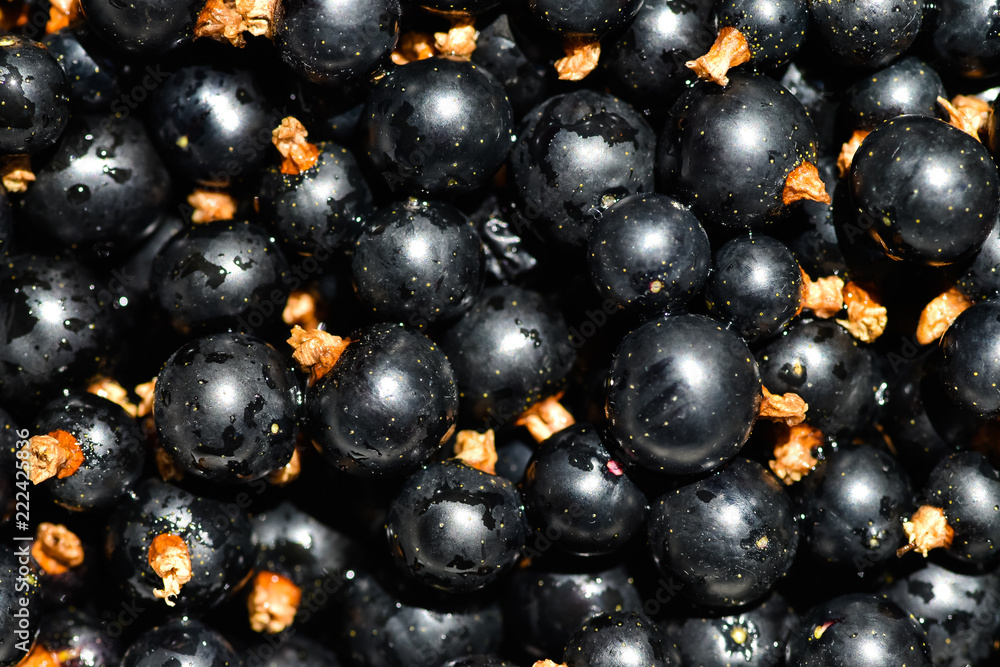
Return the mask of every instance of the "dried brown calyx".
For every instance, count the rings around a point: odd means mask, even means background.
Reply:
[[[829,276],[813,281],[800,265],[800,272],[802,280],[800,310],[805,309],[811,310],[815,316],[825,319],[832,317],[842,310],[844,303],[844,281],[837,276]]]
[[[194,33],[195,38],[206,37],[242,48],[245,44],[244,32],[273,39],[274,35],[274,27],[280,7],[280,0],[208,0],[197,18]]]
[[[916,333],[917,342],[921,345],[927,345],[939,339],[951,325],[960,314],[973,305],[972,301],[963,293],[955,287],[952,287],[930,301],[921,312],[918,322]]]
[[[36,178],[31,168],[29,157],[25,155],[10,155],[0,157],[0,180],[7,191],[13,193],[26,192],[29,183],[34,182]]]
[[[28,23],[31,17],[31,12],[35,8],[32,3],[21,1],[11,2],[0,5],[0,29],[9,32]]]
[[[323,330],[315,329],[308,331],[297,325],[292,328],[291,336],[287,341],[294,349],[293,358],[305,369],[310,373],[310,384],[316,382],[332,369],[343,352],[350,343],[349,339],[335,336]]]
[[[31,437],[26,445],[27,457],[25,464],[30,481],[34,484],[40,483],[52,477],[65,478],[75,473],[84,460],[84,456],[77,440],[73,435],[63,430],[55,430],[46,435],[39,435]]]
[[[78,23],[82,20],[82,12],[79,0],[50,0],[49,18],[45,26],[45,33],[50,34],[55,33],[62,29]]]
[[[140,402],[137,406],[137,411],[136,415],[139,417],[144,417],[152,415],[155,398],[155,389],[157,380],[155,377],[148,382],[137,385],[134,389],[135,394],[140,398]]]
[[[311,290],[296,290],[291,292],[282,313],[282,319],[289,326],[297,325],[307,330],[318,329],[321,321],[318,311],[320,302],[318,293]]]
[[[291,457],[288,463],[281,468],[271,473],[268,477],[268,481],[275,486],[284,486],[296,480],[301,473],[301,448],[297,445],[294,449]]]
[[[564,43],[565,57],[555,61],[555,67],[560,80],[578,81],[583,79],[596,68],[600,57],[600,41],[588,38],[567,38]]]
[[[483,433],[472,430],[459,431],[456,436],[456,442],[454,448],[455,458],[467,465],[483,472],[493,475],[495,474],[495,466],[498,459],[495,446],[495,435],[491,428]]]
[[[727,73],[732,68],[749,61],[751,57],[748,43],[740,31],[735,28],[726,26],[720,29],[717,38],[708,52],[697,59],[686,63],[686,67],[692,69],[699,78],[716,83],[725,87],[729,81]]]
[[[986,124],[989,112],[989,105],[984,101],[977,98],[966,96],[958,96],[951,101],[943,97],[938,97],[937,102],[949,115],[949,124],[966,133],[980,142],[980,132]]]
[[[762,385],[763,400],[759,412],[759,417],[782,422],[791,427],[799,424],[805,420],[808,404],[798,395],[794,393],[788,393],[781,395],[772,394]]]
[[[430,58],[436,56],[435,39],[433,35],[423,32],[412,31],[403,33],[400,37],[397,46],[391,55],[392,62],[397,65],[404,65],[411,62]]]
[[[251,591],[248,596],[247,603],[251,628],[256,632],[266,632],[270,634],[280,633],[292,624],[301,600],[301,589],[285,576],[267,571],[261,571],[254,577]]]
[[[539,660],[534,663],[532,667],[567,667],[566,663],[555,663],[554,661],[547,659]]]
[[[67,572],[70,568],[77,567],[84,562],[84,552],[82,544],[79,538],[65,526],[44,522],[38,527],[31,551],[33,557],[43,570],[50,575],[57,575]]]
[[[838,175],[842,178],[846,177],[849,172],[854,157],[861,144],[870,132],[870,130],[855,130],[848,141],[843,144],[837,160]]]
[[[91,381],[87,388],[87,392],[91,393],[111,401],[123,408],[130,416],[137,417],[138,406],[130,401],[126,390],[118,383],[114,380],[110,378],[99,376]]]
[[[909,543],[897,551],[897,557],[901,556],[912,550],[922,553],[926,557],[931,549],[942,547],[947,548],[951,545],[954,535],[954,529],[948,524],[943,510],[932,506],[923,505],[902,525],[909,539]]]
[[[812,162],[804,161],[792,170],[786,178],[782,194],[782,201],[786,207],[798,201],[806,200],[829,204],[833,201],[827,192],[823,181],[819,174],[818,169]]]
[[[236,210],[236,202],[230,194],[221,191],[197,188],[187,198],[187,203],[194,209],[191,216],[192,222],[196,224],[205,224],[220,220],[233,220]]]
[[[887,325],[887,309],[878,302],[869,292],[850,280],[843,288],[844,301],[847,311],[848,318],[835,320],[857,339],[863,342],[871,342],[883,334]]]
[[[175,606],[175,602],[171,599],[179,594],[182,586],[191,580],[193,573],[189,549],[183,539],[177,535],[171,534],[160,534],[154,538],[148,552],[148,562],[153,571],[163,582],[163,588],[153,590],[154,596],[164,600],[168,606]]]
[[[438,32],[434,34],[434,47],[440,55],[452,58],[468,60],[474,52],[479,33],[475,28],[474,21],[471,16],[466,15],[454,18],[451,27],[448,32]]]
[[[309,143],[306,139],[308,132],[302,123],[292,116],[282,119],[281,124],[272,131],[272,143],[284,158],[280,168],[281,173],[288,175],[296,175],[313,167],[318,160],[320,150],[315,144]]]
[[[789,427],[787,434],[776,446],[774,450],[774,459],[769,462],[769,466],[776,476],[788,485],[801,480],[805,476],[814,469],[819,461],[812,455],[812,450],[822,445],[823,439],[822,434],[819,430],[804,424]]]
[[[17,663],[16,667],[61,667],[62,663],[57,654],[48,649],[40,643],[36,642],[32,649],[21,661]]]
[[[558,400],[562,397],[561,393],[535,404],[519,416],[515,422],[515,425],[526,427],[536,442],[542,442],[558,432],[574,424],[575,420],[569,412]]]
[[[183,471],[159,442],[157,442],[153,445],[154,459],[158,472],[162,480],[169,482],[172,481],[181,481],[184,477]]]

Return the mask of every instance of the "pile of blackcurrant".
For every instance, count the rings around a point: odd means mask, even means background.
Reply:
[[[1000,665],[1000,76],[1000,0],[0,0],[0,667],[989,667]]]

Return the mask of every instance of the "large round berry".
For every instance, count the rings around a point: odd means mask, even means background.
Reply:
[[[362,231],[355,244],[352,265],[353,282],[359,299],[383,319],[400,321],[421,328],[438,321],[454,318],[470,309],[482,289],[484,274],[484,257],[481,240],[474,226],[458,208],[444,203],[411,201],[405,204],[386,207],[366,217]]]
[[[905,663],[909,667],[931,667],[933,663],[924,632],[915,618],[893,602],[868,594],[857,593],[841,596],[815,606],[804,615],[789,636],[785,664],[789,667],[811,667],[817,665],[840,667],[863,665],[867,667],[893,667]]]
[[[799,539],[799,533],[789,499],[778,480],[758,463],[740,458],[705,478],[681,485],[660,497],[652,507],[648,529],[649,541],[653,556],[662,572],[675,577],[684,584],[681,594],[700,604],[716,607],[741,606],[762,598],[789,569],[795,557]]]
[[[614,205],[594,223],[588,243],[588,254],[591,277],[601,294],[609,297],[621,306],[637,312],[667,312],[680,308],[700,291],[708,276],[711,256],[708,237],[697,218],[687,209],[670,197],[652,194],[644,195],[637,194],[627,197]]]
[[[941,342],[943,356],[939,373],[945,392],[952,401],[967,413],[994,419],[1000,415],[1000,394],[996,386],[1000,379],[1000,301],[992,299],[974,305],[960,315],[946,331]]]
[[[560,244],[578,248],[586,244],[592,226],[610,206],[629,195],[653,191],[653,180],[655,135],[646,120],[628,104],[612,96],[588,90],[577,91],[553,97],[538,105],[526,115],[510,160],[510,175],[526,221]]]
[[[606,407],[610,433],[628,458],[643,467],[671,474],[688,474],[712,470],[736,455],[746,440],[757,415],[762,397],[761,384],[756,362],[742,338],[710,318],[696,315],[679,315],[650,321],[626,336],[618,347],[611,365]]]
[[[35,179],[21,200],[21,215],[32,233],[59,247],[70,247],[86,251],[132,244],[150,227],[172,196],[170,175],[157,153],[141,122],[135,118],[117,119],[113,116],[75,115],[49,160],[35,160]]]
[[[368,161],[392,191],[439,196],[454,196],[487,184],[503,163],[513,143],[513,112],[502,86],[485,70],[469,62],[434,58],[410,63],[391,72],[373,84],[362,118]]]
[[[379,324],[364,329],[354,336],[331,370],[312,386],[308,394],[306,420],[308,433],[321,453],[342,471],[361,476],[401,476],[411,472],[428,461],[451,435],[457,418],[458,398],[454,373],[443,351],[422,333],[399,324]]]
[[[933,265],[947,264],[971,257],[983,244],[996,223],[1000,207],[1000,179],[990,154],[979,142],[960,130],[936,119],[923,116],[901,116],[878,125],[864,140],[851,165],[850,190],[859,226],[869,232],[891,258],[911,260]]]
[[[481,424],[487,422],[496,426],[509,423],[534,403],[557,392],[573,364],[576,355],[570,345],[569,331],[561,314],[538,293],[518,287],[493,287],[484,291],[478,302],[443,335],[441,343],[454,369],[459,388],[461,410],[465,420]]]
[[[456,460],[430,464],[411,476],[389,507],[385,525],[390,549],[397,566],[411,577],[428,585],[454,592],[467,592],[480,589],[494,582],[515,564],[525,543],[526,527],[520,495],[509,480],[476,469]]]
[[[201,477],[226,482],[244,482],[259,478],[287,464],[292,455],[298,429],[297,412],[300,399],[299,387],[284,358],[272,347],[259,339],[239,334],[218,334],[194,340],[184,345],[169,358],[157,378],[154,413],[161,445],[183,469]]]
[[[0,154],[36,153],[55,144],[69,120],[69,102],[70,88],[65,73],[54,56],[43,45],[21,37],[5,34],[0,39],[0,106],[3,110],[0,126]]]

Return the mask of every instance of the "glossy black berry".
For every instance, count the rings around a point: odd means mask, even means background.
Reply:
[[[585,245],[593,225],[611,205],[631,194],[653,191],[654,135],[647,121],[628,104],[612,96],[588,90],[556,96],[538,105],[526,115],[510,160],[510,176],[528,223],[561,245],[578,248]]]
[[[243,664],[241,658],[225,638],[202,621],[185,617],[172,619],[141,634],[127,650],[121,662],[121,667],[168,667],[181,665],[185,667],[238,667]]]
[[[715,254],[712,273],[705,288],[705,297],[709,313],[719,319],[730,323],[734,330],[749,341],[768,337],[781,331],[800,310],[802,280],[800,267],[789,248],[775,238],[761,235],[735,237],[723,245]]]
[[[984,661],[993,653],[992,638],[1000,625],[1000,614],[988,601],[995,598],[1000,582],[995,572],[973,573],[964,574],[951,571],[932,562],[928,562],[920,569],[888,584],[882,591],[888,598],[916,618],[926,632],[935,665],[944,666],[961,662],[968,664],[988,664]]]
[[[477,303],[441,337],[441,343],[454,369],[458,386],[462,415],[470,422],[498,425],[509,423],[534,403],[557,392],[570,369],[575,358],[566,324],[561,314],[538,293],[518,287],[491,287],[484,291]]]
[[[355,290],[360,300],[371,308],[380,319],[395,321],[422,328],[435,322],[454,318],[471,308],[481,291],[484,278],[484,259],[481,240],[471,222],[459,209],[445,203],[412,201],[384,208],[366,217],[363,228],[354,246],[352,273]]]
[[[0,38],[0,70],[4,73],[0,81],[0,104],[4,110],[3,118],[0,122],[0,154],[36,153],[55,144],[69,120],[70,87],[65,74],[55,57],[43,45],[24,38],[6,34]]]
[[[360,229],[360,218],[372,209],[372,195],[356,159],[348,149],[330,142],[320,142],[315,145],[320,150],[316,165],[298,174],[283,174],[277,165],[269,167],[262,178],[259,201],[262,220],[274,226],[278,238],[287,248],[303,254],[329,253],[348,245],[355,239]]]
[[[990,418],[1000,417],[1000,399],[996,387],[1000,373],[1000,342],[996,336],[1000,326],[1000,300],[987,300],[974,305],[959,315],[945,333],[941,341],[942,359],[939,372],[940,380],[947,396],[960,408],[969,414]]]
[[[721,0],[716,7],[716,19],[718,28],[729,27],[737,29],[746,41],[750,56],[749,63],[756,68],[773,68],[786,63],[796,54],[803,44],[809,23],[809,0]]]
[[[961,292],[974,301],[978,301],[1000,297],[1000,226],[995,226],[978,252],[965,269],[964,273],[956,279],[956,286]]]
[[[660,497],[652,506],[648,528],[649,542],[653,557],[662,573],[676,577],[685,584],[680,593],[698,604],[714,607],[738,607],[758,600],[766,595],[791,566],[798,546],[799,532],[789,499],[777,478],[756,462],[740,458],[702,479],[682,485]]]
[[[599,38],[611,31],[626,25],[638,11],[642,5],[642,0],[624,0],[620,2],[608,3],[601,0],[583,0],[572,2],[565,0],[529,0],[527,4],[532,15],[548,29],[561,35],[589,35]]]
[[[218,604],[233,593],[252,568],[254,561],[250,522],[240,507],[196,495],[154,478],[138,484],[117,507],[109,519],[105,549],[114,579],[128,598],[150,607],[170,602],[185,610],[205,610]],[[164,579],[151,566],[150,550],[160,535],[171,535],[180,538],[187,549],[191,571],[190,580],[180,586],[179,594],[167,595]]]
[[[714,2],[710,0],[646,0],[627,28],[613,39],[602,45],[601,65],[616,93],[638,105],[658,106],[656,100],[667,99],[679,92],[682,86],[695,76],[684,64],[709,50],[714,38],[710,28],[710,17]]]
[[[81,5],[90,27],[116,50],[132,53],[154,54],[163,53],[191,40],[197,14],[206,3],[202,0],[136,0],[126,3],[115,0],[81,0]]]
[[[710,471],[735,456],[744,443],[757,416],[762,396],[760,378],[754,357],[742,339],[710,318],[696,315],[677,315],[648,322],[626,336],[619,345],[611,366],[606,405],[610,433],[630,461],[649,469],[671,474],[686,474]]]
[[[613,458],[593,425],[579,423],[557,432],[543,443],[529,464],[520,487],[523,495],[527,516],[531,527],[563,549],[578,555],[598,555],[615,551],[627,543],[643,527],[647,509],[645,494],[625,475],[620,464]]]
[[[843,327],[831,320],[813,320],[796,323],[758,352],[761,379],[770,392],[775,394],[793,392],[802,397],[808,405],[807,419],[809,424],[831,437],[856,431],[869,422],[875,414],[881,381],[872,352],[859,344]]]
[[[359,570],[347,584],[342,607],[344,616],[336,626],[344,649],[343,655],[351,664],[376,666],[401,665],[416,667],[440,667],[449,660],[472,654],[490,653],[499,649],[502,637],[503,619],[499,606],[489,598],[465,597],[457,605],[454,598],[443,598],[427,590],[415,591],[406,590],[393,581],[381,581],[368,573]]]
[[[66,73],[70,88],[70,101],[73,109],[88,112],[99,112],[111,110],[115,113],[123,113],[137,106],[148,93],[147,88],[157,85],[167,75],[158,67],[148,67],[142,74],[141,85],[131,89],[127,86],[134,71],[132,63],[115,58],[111,49],[90,30],[82,28],[65,29],[46,36],[42,42],[56,58]]]
[[[701,617],[695,616],[667,624],[670,634],[676,638],[683,665],[696,664],[706,667],[725,667],[736,664],[748,667],[778,667],[782,664],[786,635],[798,617],[779,594],[772,594],[763,602],[733,615]]]
[[[940,77],[930,65],[914,56],[907,56],[887,67],[859,80],[847,91],[841,112],[848,126],[853,129],[871,130],[883,121],[905,114],[918,114],[934,117],[939,113],[938,98],[947,96]]]
[[[562,661],[569,667],[668,667],[682,664],[669,651],[660,628],[641,612],[629,611],[620,611],[591,618],[568,640]]]
[[[843,447],[829,455],[803,480],[799,499],[805,549],[815,558],[859,572],[885,564],[894,557],[897,549],[907,541],[901,520],[912,510],[912,491],[907,475],[892,456],[869,445]]]
[[[837,0],[810,0],[809,7],[815,38],[826,46],[833,55],[845,64],[872,69],[885,66],[904,52],[912,45],[918,34],[923,20],[925,5],[924,0],[907,0],[903,3],[892,0],[855,0],[848,2]]]
[[[59,430],[73,435],[83,455],[83,462],[73,474],[61,479],[51,478],[43,482],[46,492],[59,504],[71,510],[84,511],[112,506],[130,491],[141,475],[145,458],[145,439],[136,421],[121,407],[104,398],[88,393],[72,393],[67,396],[57,398],[45,406],[35,419],[33,434],[47,434]]]
[[[283,356],[268,344],[256,338],[239,334],[218,334],[193,340],[174,352],[159,373],[156,386],[155,419],[160,443],[181,468],[200,477],[230,483],[255,480],[283,467],[291,458],[298,429],[297,418],[300,389]]]
[[[380,324],[363,329],[355,335],[332,369],[310,388],[306,408],[306,430],[321,453],[342,471],[361,476],[399,476],[412,472],[431,459],[451,434],[457,418],[458,394],[454,372],[442,349],[419,331],[399,324]]]
[[[870,667],[891,667],[905,663],[909,667],[931,667],[933,663],[924,632],[915,618],[891,601],[868,594],[857,593],[841,596],[815,606],[804,614],[789,636],[786,652],[786,667],[811,667],[821,665],[832,667],[844,667],[862,665]]]
[[[513,112],[502,85],[486,70],[469,62],[435,58],[410,63],[394,70],[374,83],[366,103],[361,122],[368,162],[393,192],[445,197],[456,196],[487,184],[503,163],[513,144]]]
[[[411,475],[389,507],[386,524],[389,547],[397,567],[411,577],[427,585],[453,592],[466,592],[478,590],[494,582],[514,565],[524,544],[527,530],[520,495],[509,480],[480,471],[458,461],[450,460],[431,464]]]
[[[807,112],[800,102],[778,83],[769,78],[733,72],[725,88],[711,82],[701,82],[681,96],[672,108],[661,137],[657,162],[658,177],[667,189],[688,205],[706,226],[757,229],[785,214],[784,191],[789,174],[805,162],[816,163],[817,137]]]
[[[184,332],[198,332],[234,329],[244,332],[266,334],[276,326],[286,303],[293,279],[285,256],[265,230],[254,224],[232,221],[218,221],[210,224],[194,226],[174,236],[159,250],[154,259],[150,278],[154,300],[178,330]]]
[[[0,621],[0,667],[13,667],[22,661],[38,635],[42,617],[42,598],[41,585],[38,577],[26,564],[30,562],[30,542],[25,541],[15,544],[10,542],[0,547]],[[19,570],[24,563],[26,572]]]
[[[242,69],[198,65],[183,68],[169,75],[151,95],[149,124],[155,143],[175,174],[204,185],[227,187],[236,179],[244,178],[258,170],[270,156],[271,131],[282,121],[271,113],[264,89],[252,72]]]
[[[572,635],[590,618],[618,611],[638,611],[643,609],[643,600],[624,566],[619,565],[609,569],[602,569],[588,565],[579,571],[540,570],[535,567],[515,570],[506,582],[501,595],[508,634],[519,649],[536,659],[560,655]],[[659,606],[655,598],[652,603]]]
[[[301,77],[315,83],[332,86],[358,81],[364,81],[378,69],[386,65],[390,53],[396,45],[401,10],[399,0],[350,0],[345,2],[330,0],[289,0],[284,2],[275,27],[275,43],[280,59]]]
[[[56,149],[46,161],[36,160],[34,167],[36,179],[21,199],[21,217],[30,227],[31,233],[55,245],[88,251],[95,249],[128,247],[150,227],[172,196],[170,175],[157,153],[141,122],[136,117],[117,120],[114,116],[94,115],[75,115]]]
[[[0,272],[0,403],[7,406],[42,403],[64,387],[78,386],[109,365],[111,351],[120,331],[120,316],[111,301],[112,296],[93,273],[75,261],[61,258],[21,255],[8,259]]]
[[[953,453],[945,458],[931,471],[922,495],[923,503],[943,510],[948,524],[954,531],[952,542],[946,552],[963,563],[983,564],[996,563],[1000,557],[1000,473],[982,454],[975,452]]]
[[[935,60],[943,71],[952,72],[971,79],[980,79],[994,75],[1000,65],[1000,36],[992,28],[1000,9],[1000,3],[995,0],[956,0],[935,5],[936,11],[932,14],[928,32]]]
[[[890,120],[880,125],[867,136],[855,156],[850,171],[850,190],[859,226],[869,231],[890,257],[936,265],[952,263],[972,256],[982,245],[995,224],[1000,207],[1000,180],[989,152],[975,139],[942,121],[922,116],[905,116]]]
[[[636,312],[667,312],[681,308],[700,291],[708,276],[710,265],[710,247],[707,235],[696,217],[675,200],[664,195],[636,195],[627,197],[612,206],[593,225],[588,243],[588,257],[591,276],[601,295],[611,298],[620,306]]]

